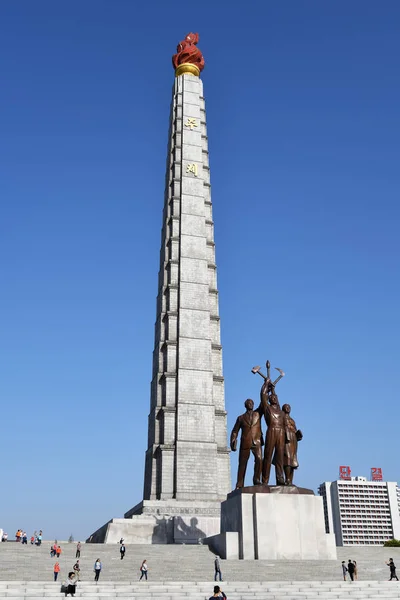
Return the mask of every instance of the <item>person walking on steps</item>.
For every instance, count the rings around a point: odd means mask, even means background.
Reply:
[[[69,596],[67,595],[70,594],[73,598],[76,592],[76,584],[75,575],[72,571],[68,574],[68,578],[65,585],[65,597]]]
[[[81,542],[79,541],[77,545],[76,552],[76,558],[80,558],[81,550]]]
[[[94,581],[97,583],[99,579],[100,573],[102,569],[102,564],[100,560],[100,558],[97,558],[95,564],[94,563],[94,568],[95,576]]]
[[[216,582],[219,575],[219,581],[223,581],[220,566],[219,556],[216,555],[214,561],[215,573],[214,579]]]
[[[124,544],[123,543],[120,547],[120,551],[121,559],[122,561],[125,555],[126,549],[126,548]]]
[[[54,575],[54,581],[57,581],[58,575],[60,571],[60,566],[58,562],[56,562],[53,569]]]
[[[214,586],[214,592],[213,596],[210,597],[209,600],[213,600],[218,599],[223,600],[227,600],[227,596],[225,594],[220,588],[218,585]]]
[[[350,578],[353,583],[354,580],[354,575],[355,567],[352,561],[349,559],[347,567],[348,573],[349,571]]]
[[[348,580],[347,579],[347,568],[345,562],[346,561],[342,561],[342,565],[341,563],[343,576],[344,581]]]
[[[389,566],[390,570],[390,577],[389,581],[393,580],[391,579],[396,579],[398,582],[399,580],[396,573],[396,567],[394,563],[393,558],[390,558],[388,563],[385,563]]]
[[[80,581],[80,569],[79,558],[74,565],[73,568],[73,570],[76,576],[76,580],[79,581]]]
[[[144,559],[140,568],[141,574],[139,581],[142,580],[142,579],[144,576],[147,582],[148,576],[147,577],[148,569],[146,558],[145,561]]]

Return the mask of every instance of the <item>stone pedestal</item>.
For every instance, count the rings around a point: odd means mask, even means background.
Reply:
[[[144,500],[125,514],[125,518],[115,518],[93,533],[87,541],[93,543],[117,543],[122,536],[126,544],[198,544],[205,538],[212,536],[220,531],[220,503],[201,501],[196,502],[171,500],[167,501],[150,501]]]
[[[260,486],[253,488],[243,488],[231,493],[221,505],[221,533],[206,540],[212,550],[223,558],[258,559],[323,560],[336,559],[335,535],[325,533],[322,498],[314,496],[312,491],[293,486],[287,487]]]

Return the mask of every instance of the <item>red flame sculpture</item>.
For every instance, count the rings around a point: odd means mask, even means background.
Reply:
[[[180,42],[177,47],[177,53],[173,55],[172,62],[175,69],[177,69],[180,65],[189,63],[198,67],[200,73],[204,69],[205,63],[204,58],[201,51],[196,47],[199,40],[199,35],[196,33],[190,33],[186,35],[185,39]]]

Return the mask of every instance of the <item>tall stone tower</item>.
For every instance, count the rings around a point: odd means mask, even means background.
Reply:
[[[146,454],[143,500],[126,513],[124,519],[113,519],[94,533],[87,541],[115,543],[123,536],[126,543],[197,543],[199,539],[219,533],[221,504],[231,488],[229,452],[227,446],[227,437],[217,284],[205,107],[202,82],[199,75],[205,65],[202,53],[197,47],[198,35],[191,33],[179,44],[173,59],[175,74],[172,96],[161,246],[150,407],[148,422],[148,446]]]
[[[199,76],[205,62],[196,44],[199,36],[190,33],[179,46],[173,60],[176,69],[171,108],[159,276],[150,409],[148,428],[148,446],[145,465],[144,500],[211,500],[224,499],[230,488],[230,468],[227,439],[217,283],[205,106],[202,81]]]

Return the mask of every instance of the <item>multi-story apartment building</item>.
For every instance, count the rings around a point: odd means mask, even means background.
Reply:
[[[352,477],[348,480],[340,480],[322,483],[319,488],[319,494],[323,497],[326,533],[335,533],[337,546],[368,545],[381,545],[386,541],[393,538],[400,539],[400,491],[395,482],[369,481],[364,477]]]

